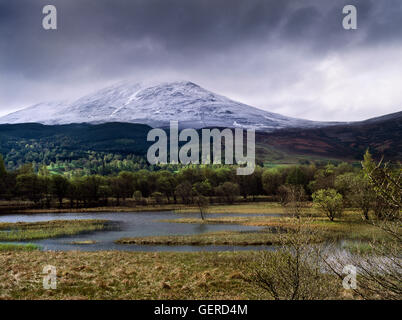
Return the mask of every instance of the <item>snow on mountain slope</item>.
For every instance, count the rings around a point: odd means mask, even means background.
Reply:
[[[11,123],[9,124],[20,123],[36,122],[41,123],[50,123],[54,117],[56,117],[57,113],[68,106],[68,102],[46,102],[44,103],[40,103],[18,111],[9,114],[0,118],[0,123]]]
[[[294,127],[316,127],[330,124],[292,118],[269,112],[246,105],[208,91],[191,82],[181,81],[148,86],[142,85],[137,83],[125,82],[106,88],[70,103],[63,102],[38,104],[10,114],[0,118],[0,123],[13,123],[36,122],[44,124],[93,123],[120,122],[141,123],[156,127],[168,126],[170,120],[178,120],[181,127],[191,127],[195,128],[208,127],[232,127],[253,128],[258,130],[271,131],[276,129]]]

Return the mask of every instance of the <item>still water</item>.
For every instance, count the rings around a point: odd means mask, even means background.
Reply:
[[[105,230],[65,237],[32,241],[28,241],[42,246],[43,250],[76,250],[87,251],[110,250],[141,251],[226,251],[249,250],[274,249],[269,246],[181,246],[125,245],[113,243],[116,240],[127,237],[157,236],[170,235],[187,235],[226,230],[230,231],[257,232],[261,227],[244,226],[232,224],[201,224],[171,223],[158,221],[165,219],[175,219],[189,217],[197,217],[200,215],[194,214],[179,214],[166,211],[162,212],[117,212],[95,213],[58,213],[36,214],[17,214],[0,216],[0,222],[33,222],[55,220],[90,219],[99,219],[111,221],[111,227]],[[209,214],[208,217],[233,216],[249,216],[251,215],[228,214]],[[71,242],[81,241],[90,240],[97,241],[93,244],[72,244]]]

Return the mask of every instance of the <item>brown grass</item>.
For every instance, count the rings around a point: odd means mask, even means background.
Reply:
[[[255,253],[249,252],[242,252],[232,253],[228,252],[165,253],[121,252],[112,251],[106,252],[74,252],[0,252],[0,299],[239,299],[264,298],[264,295],[256,296],[256,289],[243,280],[249,273],[248,263]],[[42,285],[43,277],[42,272],[44,265],[56,265],[58,282],[56,290],[44,290]]]
[[[280,243],[278,235],[268,232],[249,232],[227,231],[220,231],[219,232],[215,232],[193,235],[154,236],[126,238],[117,240],[116,243],[122,244],[133,245],[189,245],[199,246],[210,245],[235,245],[239,246],[258,245],[271,245]]]

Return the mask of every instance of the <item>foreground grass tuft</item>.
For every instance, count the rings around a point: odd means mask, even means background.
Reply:
[[[342,247],[350,252],[355,254],[364,255],[373,254],[374,252],[373,246],[368,243],[369,242],[351,241],[345,241],[345,242]]]

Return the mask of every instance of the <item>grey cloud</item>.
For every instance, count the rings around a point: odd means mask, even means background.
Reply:
[[[264,87],[258,83],[266,83],[266,91],[303,81],[306,75],[329,56],[346,51],[356,53],[381,45],[388,46],[402,45],[402,6],[399,0],[380,1],[370,0],[305,0],[130,0],[54,0],[50,1],[14,0],[0,0],[0,111],[48,99],[65,98],[110,81],[130,77],[139,79],[163,77],[188,78],[193,81],[199,81],[210,89],[229,94],[239,92],[244,102],[263,101],[262,97],[247,97],[247,93]],[[359,29],[353,32],[345,32],[342,28],[342,7],[347,4],[354,4],[358,7]],[[59,27],[58,31],[44,31],[41,26],[42,7],[50,3],[56,5],[58,11]],[[261,92],[267,96],[264,105],[276,104],[270,98],[276,92]],[[292,113],[300,116],[300,109]],[[14,96],[13,92],[25,92]]]

